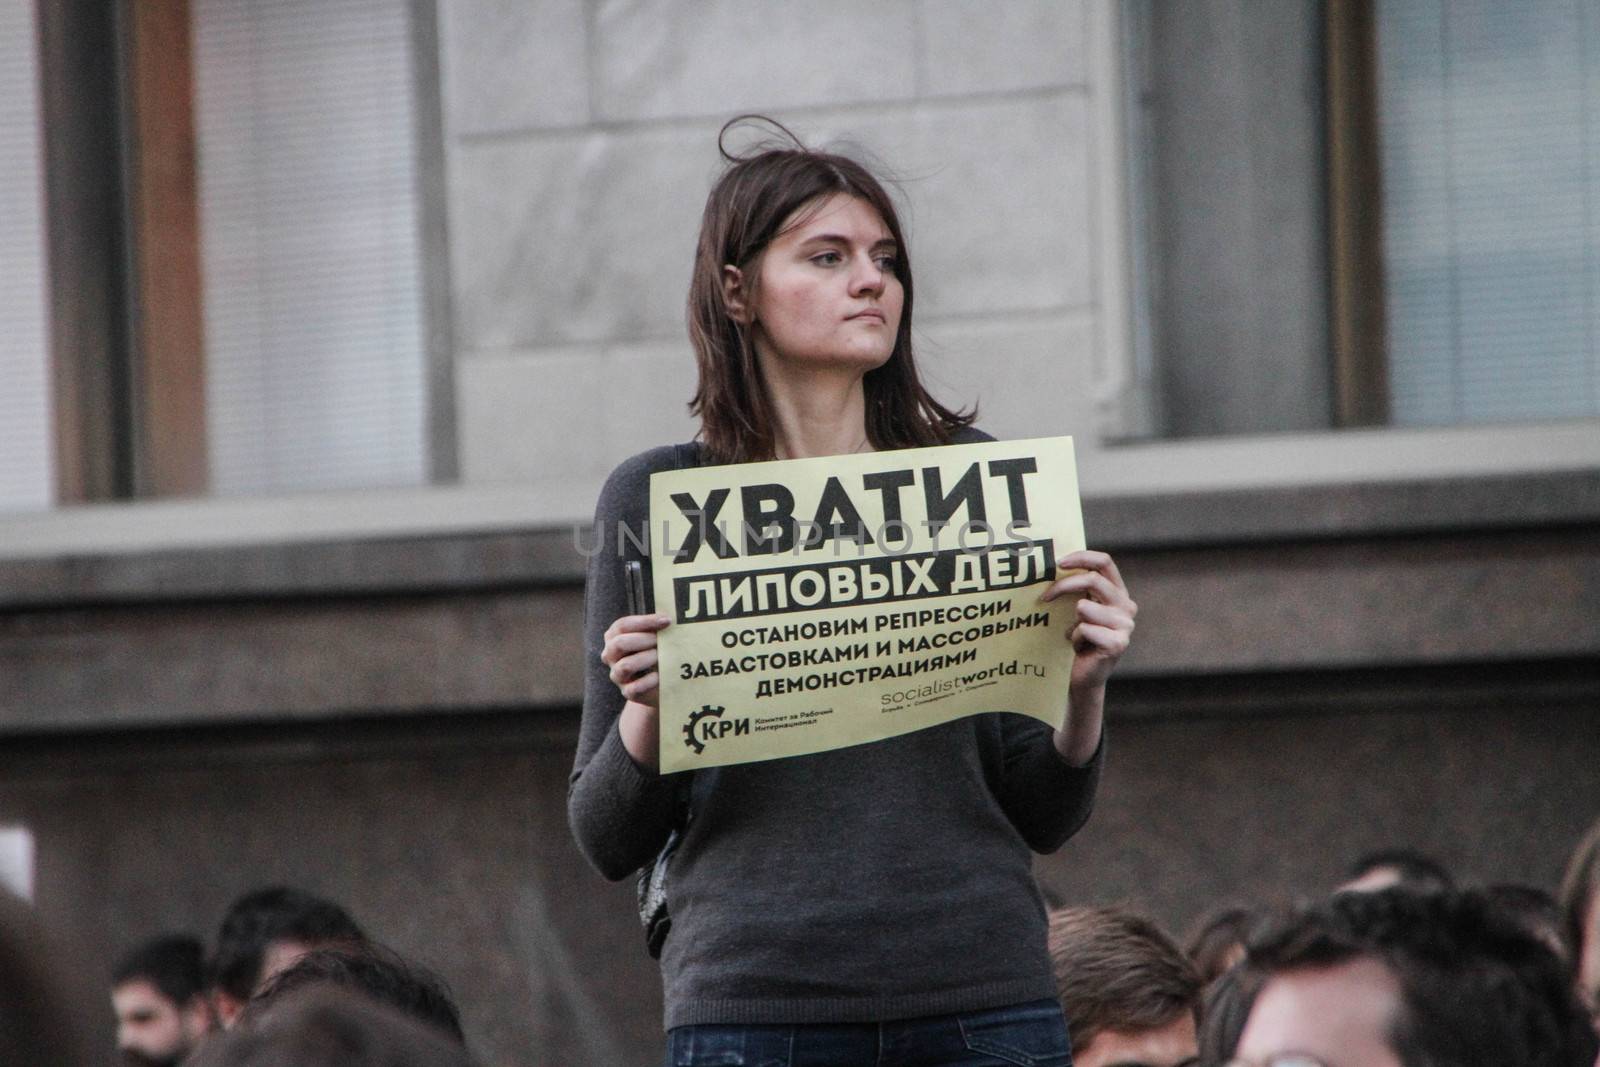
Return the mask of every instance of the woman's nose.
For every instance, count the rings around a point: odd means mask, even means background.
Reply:
[[[851,276],[851,294],[870,294],[881,293],[885,284],[883,268],[870,255],[857,260]]]

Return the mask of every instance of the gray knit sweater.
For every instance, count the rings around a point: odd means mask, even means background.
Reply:
[[[617,722],[624,702],[599,657],[606,627],[627,611],[621,560],[639,556],[630,543],[619,559],[616,530],[619,520],[637,532],[647,517],[649,474],[700,463],[700,449],[693,444],[652,449],[621,464],[602,489],[595,520],[602,548],[589,562],[586,609],[587,673],[579,743],[569,788],[569,821],[589,862],[610,879],[622,879],[653,860],[672,828],[677,797],[691,793],[692,817],[666,877],[672,928],[662,953],[666,1024],[852,1022],[971,1011],[1056,995],[1046,948],[1044,906],[1031,871],[1030,849],[1047,853],[1060,847],[1089,817],[1104,749],[1084,769],[1071,768],[1058,756],[1047,724],[1007,712],[973,716],[884,741],[819,754],[663,776],[635,764],[622,744]],[[957,436],[957,443],[991,439],[971,429]]]

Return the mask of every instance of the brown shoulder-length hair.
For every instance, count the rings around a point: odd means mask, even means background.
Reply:
[[[688,324],[700,378],[689,410],[701,420],[700,439],[712,464],[771,459],[775,454],[774,413],[756,358],[750,327],[730,317],[724,298],[723,269],[730,264],[745,273],[753,296],[760,256],[795,213],[840,192],[863,200],[879,213],[898,246],[897,276],[903,288],[903,308],[893,350],[887,362],[864,375],[868,441],[878,450],[943,444],[975,418],[975,410],[957,412],[935,401],[918,379],[912,348],[913,281],[907,245],[894,205],[882,184],[863,164],[842,155],[809,149],[780,124],[761,116],[745,115],[725,123],[718,140],[719,150],[729,164],[706,199],[688,299]],[[786,139],[780,143],[768,142],[744,155],[732,155],[725,145],[729,130],[748,122],[766,123]]]

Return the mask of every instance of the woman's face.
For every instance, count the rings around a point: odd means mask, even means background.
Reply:
[[[763,359],[823,366],[849,366],[864,372],[887,362],[895,346],[905,291],[896,273],[899,249],[879,213],[864,200],[840,192],[815,207],[800,208],[762,253],[751,316],[756,349]]]

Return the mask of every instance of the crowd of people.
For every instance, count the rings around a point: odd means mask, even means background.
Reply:
[[[1050,912],[1049,948],[1077,1067],[1591,1067],[1600,1061],[1600,831],[1599,820],[1573,852],[1559,895],[1526,885],[1460,886],[1439,863],[1401,849],[1364,856],[1328,894],[1284,909],[1231,904],[1208,915],[1181,944],[1150,919],[1118,907],[1061,907]],[[119,1049],[126,1067],[425,1067],[467,1067],[473,1062],[456,1003],[439,978],[369,938],[343,907],[303,891],[276,886],[247,893],[228,909],[209,952],[191,935],[163,935],[133,948],[107,975]],[[24,904],[0,894],[0,1064],[82,1063],[71,1052],[84,1035],[73,1032],[46,946]]]
[[[248,892],[229,906],[208,954],[198,937],[167,933],[139,944],[120,959],[108,975],[117,1049],[126,1067],[333,1067],[337,1065],[466,1067],[471,1063],[456,1001],[439,977],[371,939],[341,905],[296,888],[277,886]],[[75,1032],[75,1013],[65,999],[63,978],[25,905],[0,893],[0,1064],[83,1064],[88,1035]]]
[[[1328,894],[1285,909],[1236,904],[1219,908],[1198,925],[1183,948],[1148,919],[1115,908],[1063,908],[1052,913],[1049,942],[1078,1067],[1465,1067],[1469,1066],[1588,1067],[1600,1061],[1600,832],[1598,821],[1574,851],[1558,898],[1537,887],[1517,884],[1459,886],[1441,864],[1407,849],[1363,856]]]

